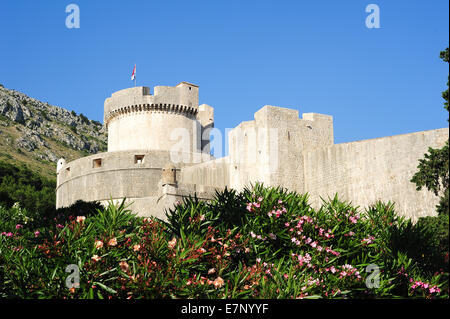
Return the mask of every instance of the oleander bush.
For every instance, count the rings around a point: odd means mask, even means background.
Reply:
[[[427,227],[397,216],[391,203],[377,203],[363,211],[335,197],[324,201],[320,209],[313,209],[308,202],[308,196],[278,188],[269,188],[258,184],[241,192],[225,189],[209,202],[199,200],[195,197],[187,198],[166,212],[166,219],[142,218],[132,214],[123,203],[105,208],[93,207],[64,212],[64,218],[55,218],[38,227],[24,222],[19,213],[20,207],[0,208],[0,216],[20,216],[15,219],[0,219],[0,295],[10,298],[399,298],[449,298],[448,271],[448,247],[442,246],[442,238],[431,233]],[[79,285],[73,278],[73,267],[79,268]]]

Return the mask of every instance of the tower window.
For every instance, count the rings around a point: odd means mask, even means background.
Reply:
[[[143,164],[144,162],[144,155],[135,155],[134,159],[134,163],[137,164]]]
[[[93,162],[93,168],[98,168],[102,166],[102,159],[94,159]]]

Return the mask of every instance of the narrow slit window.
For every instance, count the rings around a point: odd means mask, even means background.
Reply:
[[[94,159],[93,162],[93,168],[98,168],[102,166],[102,159]]]
[[[144,162],[144,155],[135,155],[135,161],[134,159],[135,164],[143,164]]]

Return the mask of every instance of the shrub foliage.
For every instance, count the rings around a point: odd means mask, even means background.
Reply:
[[[241,192],[225,189],[208,202],[199,200],[195,197],[187,198],[166,213],[167,219],[141,218],[130,213],[124,204],[110,205],[106,208],[67,209],[61,219],[55,218],[38,228],[30,224],[25,224],[20,207],[4,208],[0,213],[15,216],[12,222],[1,222],[0,227],[0,292],[5,297],[36,298],[390,298],[394,297],[415,298],[448,298],[448,248],[421,223],[414,224],[396,215],[393,204],[380,202],[363,211],[335,197],[324,202],[318,210],[309,205],[307,195],[302,195],[279,188],[268,188],[258,184]],[[75,265],[80,271],[79,285],[68,288],[67,265]]]

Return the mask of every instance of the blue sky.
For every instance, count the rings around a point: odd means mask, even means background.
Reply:
[[[252,119],[255,112],[266,104],[298,109],[300,113],[315,112],[334,116],[335,143],[339,143],[439,128],[448,126],[441,93],[446,87],[449,66],[439,59],[439,52],[448,46],[449,7],[448,0],[418,1],[391,0],[387,1],[342,1],[226,0],[157,1],[145,0],[110,1],[96,0],[48,1],[3,0],[0,5],[0,83],[9,88],[21,91],[34,98],[84,114],[92,119],[102,121],[104,100],[114,91],[135,85],[129,80],[133,65],[137,63],[137,84],[146,86],[175,85],[183,80],[200,85],[200,103],[207,103],[215,108],[215,126],[220,129],[233,128],[243,121]],[[81,10],[80,29],[66,29],[66,5],[76,3]],[[365,7],[372,2],[380,7],[380,29],[367,29]]]

